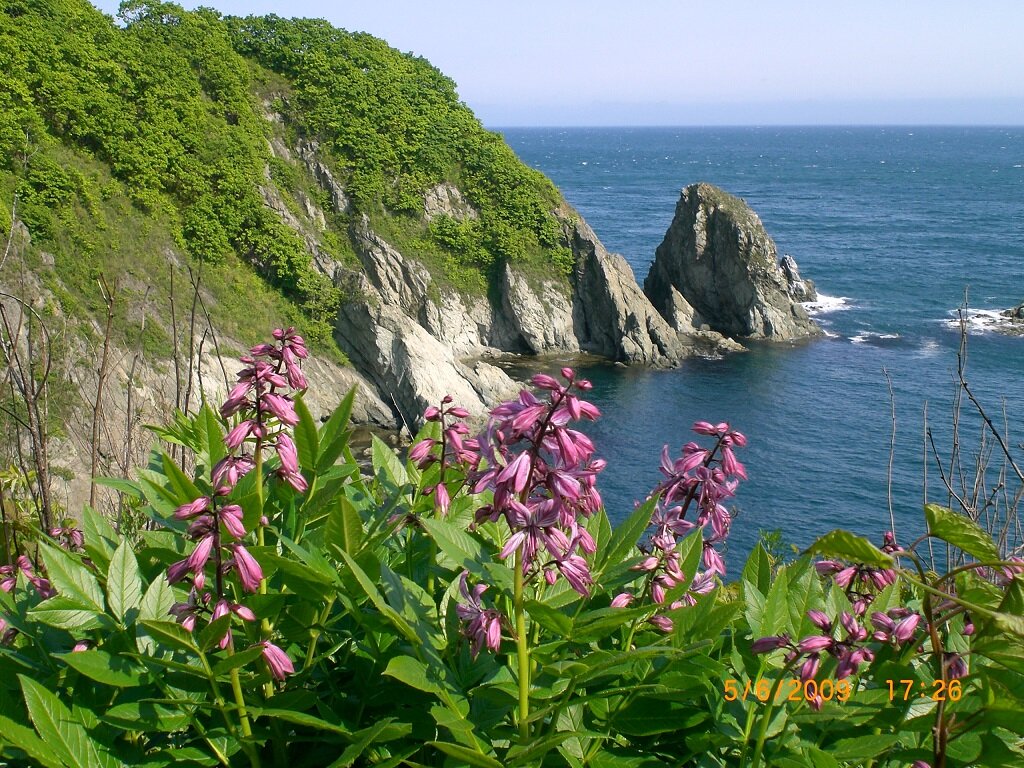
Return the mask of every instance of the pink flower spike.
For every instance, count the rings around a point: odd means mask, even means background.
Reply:
[[[276,680],[283,681],[290,674],[294,674],[294,666],[291,660],[285,652],[279,647],[268,641],[264,641],[260,644],[262,647],[262,655],[264,660],[267,664],[271,674]]]
[[[175,510],[174,515],[175,519],[183,520],[192,518],[209,509],[211,501],[209,497],[202,496],[191,502],[180,506]]]
[[[788,635],[781,635],[777,636],[770,636],[759,638],[752,643],[752,652],[756,654],[764,653],[780,649],[789,645],[790,639]]]
[[[298,464],[297,449],[295,443],[285,432],[278,435],[276,443],[276,450],[280,459],[283,471],[287,474],[294,474],[298,472]]]
[[[655,615],[648,619],[648,622],[658,630],[666,634],[672,631],[674,627],[673,621],[669,617],[661,615]]]
[[[440,409],[435,406],[430,406],[424,411],[423,418],[427,421],[440,421],[441,415]]]
[[[250,592],[255,593],[258,589],[263,576],[262,570],[259,564],[242,544],[236,544],[233,546],[234,552],[234,559],[237,570],[244,589]]]
[[[893,639],[900,643],[906,643],[912,638],[920,620],[920,615],[915,613],[903,619],[895,625],[893,632]]]

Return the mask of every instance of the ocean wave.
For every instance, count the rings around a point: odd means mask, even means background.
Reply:
[[[849,310],[853,308],[851,301],[848,297],[838,297],[826,295],[819,292],[817,295],[817,300],[812,302],[801,302],[802,305],[809,315],[816,316],[833,312]]]
[[[891,341],[901,339],[900,335],[895,333],[882,333],[867,331],[848,337],[853,344],[862,344],[866,343],[878,346],[882,346]]]
[[[1021,323],[1002,314],[1003,310],[967,309],[965,319],[968,332],[976,334],[993,333],[1020,333],[1022,328]],[[951,310],[947,313],[952,317],[941,322],[945,326],[956,331],[960,330],[960,323],[959,310]]]

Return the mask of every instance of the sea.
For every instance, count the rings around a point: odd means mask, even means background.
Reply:
[[[740,455],[748,473],[731,504],[735,516],[725,561],[733,576],[759,538],[771,532],[781,554],[803,549],[834,527],[847,529],[877,541],[893,526],[904,545],[924,531],[924,501],[951,504],[942,476],[953,477],[956,491],[973,486],[979,458],[989,466],[984,491],[998,487],[999,454],[991,439],[982,443],[980,418],[965,396],[957,407],[957,373],[963,359],[967,384],[1024,466],[1024,337],[998,333],[998,311],[1024,302],[1024,127],[896,127],[580,128],[510,128],[498,130],[523,161],[548,175],[611,251],[624,255],[642,285],[684,186],[709,181],[746,201],[760,217],[781,254],[791,254],[819,290],[820,302],[809,308],[828,335],[812,342],[751,345],[750,350],[717,359],[690,359],[671,371],[596,365],[584,369],[603,417],[588,430],[608,465],[597,483],[613,521],[623,519],[659,481],[658,463],[663,444],[677,456],[695,420],[726,421],[749,438]],[[966,354],[962,354],[959,312],[966,313]],[[1005,485],[1013,491],[1021,486],[1011,476]],[[961,460],[950,465],[955,442]]]

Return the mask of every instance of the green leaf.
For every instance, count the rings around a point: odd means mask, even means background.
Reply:
[[[93,649],[83,651],[60,654],[54,654],[79,673],[97,682],[120,688],[140,686],[145,683],[146,670],[125,656],[114,656],[101,649]]]
[[[596,570],[594,577],[596,582],[609,566],[615,567],[628,555],[634,552],[640,538],[650,525],[650,519],[657,501],[657,496],[653,496],[631,513],[621,526],[616,527],[611,537],[611,544],[605,551],[603,557],[598,556],[600,565]]]
[[[348,443],[350,433],[347,428],[353,407],[358,387],[353,386],[339,404],[326,423],[322,425],[319,435],[320,453],[316,468],[319,475],[335,463],[342,454]]]
[[[113,623],[106,614],[88,608],[84,608],[81,604],[64,596],[58,595],[39,604],[29,611],[29,616],[35,620],[52,627],[69,630],[92,630],[113,627]]]
[[[383,674],[391,677],[413,688],[432,694],[438,694],[442,693],[442,687],[428,678],[427,668],[421,661],[409,656],[396,656],[391,659]]]
[[[388,718],[377,722],[373,725],[354,734],[354,741],[329,768],[347,768],[355,763],[355,762],[369,746],[379,740],[383,740],[394,718]]]
[[[19,675],[24,701],[32,722],[42,739],[70,766],[105,768],[117,768],[118,764],[107,753],[101,751],[89,736],[84,726],[58,697],[41,684],[23,675]]]
[[[220,420],[208,403],[204,402],[202,407],[196,417],[196,424],[198,428],[200,441],[203,448],[200,461],[205,464],[207,476],[211,473],[214,466],[227,455],[227,450],[223,440],[224,435]]]
[[[142,581],[137,560],[127,541],[122,541],[112,556],[107,576],[107,599],[111,611],[122,624],[130,622],[138,612],[142,597]]]
[[[174,601],[173,591],[161,573],[148,587],[139,605],[139,619],[152,620],[166,620]]]
[[[196,654],[201,653],[191,633],[175,622],[163,620],[140,620],[139,624],[148,632],[150,636],[166,645]]]
[[[420,640],[411,626],[387,603],[376,586],[350,555],[346,552],[339,551],[363,591],[380,613],[388,619],[402,634],[406,639],[415,644]]]
[[[200,633],[196,642],[203,651],[209,651],[221,641],[229,629],[232,619],[232,615],[230,611],[229,612],[206,625]]]
[[[461,745],[447,742],[431,741],[428,744],[467,765],[479,768],[503,768],[503,763],[490,756]]]
[[[394,451],[375,434],[371,434],[372,449],[371,454],[372,464],[376,475],[380,476],[382,474],[395,485],[400,487],[408,483],[408,476],[405,468],[398,458]]]
[[[903,738],[901,734],[873,734],[863,736],[841,739],[828,747],[827,751],[836,759],[842,761],[862,761],[882,756],[886,750],[899,742]]]
[[[234,669],[243,667],[259,658],[263,654],[263,649],[261,645],[256,646],[240,651],[238,651],[222,659],[214,666],[213,671],[215,677],[220,677]]]
[[[174,499],[178,505],[188,503],[205,495],[167,454],[161,452],[162,467],[165,475],[174,493]]]
[[[295,412],[300,420],[294,429],[295,441],[300,468],[308,473],[314,473],[318,465],[318,456],[320,448],[317,430],[314,420],[301,396],[294,399]]]
[[[741,579],[749,582],[763,595],[767,594],[771,585],[771,558],[760,541],[752,551],[742,571]]]
[[[103,594],[99,583],[83,564],[64,551],[48,545],[40,545],[40,551],[50,582],[59,595],[76,603],[82,608],[100,613],[105,613]]]
[[[128,731],[152,731],[168,733],[185,729],[192,720],[188,714],[159,702],[138,701],[115,705],[100,716],[101,721],[111,724]]]
[[[352,732],[340,725],[332,723],[310,714],[289,709],[261,708],[252,708],[251,713],[256,717],[273,719],[313,729],[351,737]]]
[[[533,621],[558,637],[567,637],[572,633],[573,625],[572,618],[558,611],[544,603],[534,600],[528,600],[525,604],[527,612]]]
[[[423,517],[420,521],[426,531],[434,540],[440,550],[453,564],[456,571],[467,570],[474,574],[483,575],[483,564],[492,559],[481,542],[461,527],[448,520]]]
[[[818,554],[833,558],[839,558],[870,566],[884,568],[892,568],[894,564],[893,558],[873,545],[866,539],[841,529],[836,529],[817,539],[804,554]]]
[[[103,513],[86,505],[83,511],[82,530],[83,528],[84,547],[87,554],[101,571],[106,571],[120,538]],[[97,483],[101,482],[97,478]]]
[[[361,549],[364,537],[363,521],[358,511],[349,499],[343,495],[339,495],[334,504],[330,506],[326,525],[325,542],[353,555]]]
[[[542,764],[540,759],[551,750],[556,748],[569,738],[576,738],[578,734],[573,731],[561,731],[542,739],[535,739],[525,746],[515,745],[507,754],[505,758],[505,765],[509,768],[515,768],[519,766],[534,766]]]
[[[1002,559],[999,550],[988,533],[978,524],[966,516],[935,504],[925,504],[925,516],[929,533],[953,545],[982,562],[996,562]]]
[[[74,765],[74,763],[65,764],[57,753],[44,740],[39,738],[31,729],[0,714],[0,732],[4,741],[8,744],[24,752],[46,768],[66,768],[66,765]],[[0,757],[4,753],[0,752]]]
[[[777,635],[782,633],[789,626],[788,584],[784,573],[779,573],[771,585],[765,600],[764,608],[759,636]]]

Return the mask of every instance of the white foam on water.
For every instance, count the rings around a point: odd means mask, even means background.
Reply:
[[[1011,319],[1003,315],[1002,310],[968,309],[966,313],[966,324],[968,332],[980,334],[999,331],[1016,325]],[[958,310],[950,310],[948,314],[951,315],[951,319],[943,320],[942,324],[951,329],[960,330],[960,319],[958,315]]]
[[[900,334],[889,334],[867,331],[848,338],[852,343],[857,344],[868,343],[876,341],[894,340],[900,338]]]
[[[816,301],[810,302],[801,302],[802,305],[809,315],[816,316],[833,312],[848,310],[852,308],[851,300],[847,297],[837,297],[824,294],[818,293]]]

